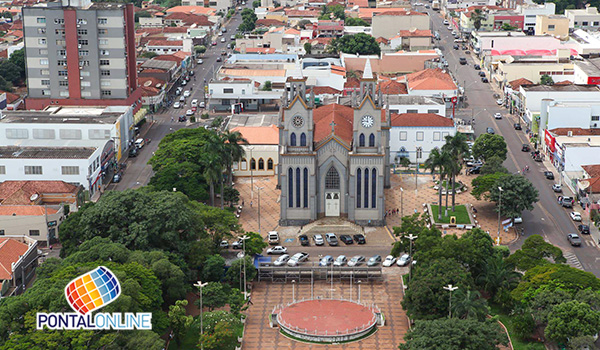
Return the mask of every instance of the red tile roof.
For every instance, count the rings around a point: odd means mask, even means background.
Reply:
[[[407,113],[397,114],[393,113],[391,117],[391,126],[406,127],[453,127],[454,123],[452,119],[444,117],[434,113]]]
[[[59,211],[56,209],[47,207],[40,205],[0,205],[0,216],[38,216],[55,214]]]
[[[433,36],[431,30],[421,30],[415,29],[413,30],[400,30],[397,37],[431,37]]]
[[[457,88],[448,72],[438,68],[428,69],[406,75],[407,83],[409,90],[454,90]]]
[[[165,18],[165,20],[181,20],[184,25],[190,25],[195,24],[198,26],[211,26],[215,24],[210,21],[207,16],[191,14],[192,13],[176,12],[173,13],[169,13]]]
[[[314,128],[314,141],[319,142],[331,135],[332,130],[331,121],[335,122],[334,130],[334,134],[350,146],[352,144],[353,134],[353,125],[354,111],[352,107],[341,105],[335,103],[316,108],[313,112]]]
[[[600,177],[596,177],[588,179],[584,180],[587,181],[591,184],[590,185],[588,188],[590,193],[600,193]]]
[[[12,269],[11,264],[17,262],[20,256],[24,255],[29,248],[27,244],[18,241],[14,239],[8,238],[0,238],[0,280],[8,280],[12,279]]]
[[[154,60],[169,61],[177,62],[178,64],[182,62],[183,60],[183,59],[172,54],[163,54],[165,55],[160,55],[156,56],[153,58]],[[153,44],[148,44],[151,45]]]
[[[149,40],[147,45],[150,46],[166,46],[170,47],[177,46],[183,46],[183,41],[181,40],[172,40],[156,39],[152,39],[154,40]]]
[[[384,81],[380,82],[377,86],[377,90],[378,92],[380,88],[382,92],[382,94],[389,95],[404,95],[408,94],[408,91],[406,87],[406,84],[402,83],[392,80],[387,80],[389,81]]]
[[[189,28],[185,26],[180,26],[182,27],[167,27],[161,28],[159,29],[163,29],[163,33],[187,33],[187,31]]]
[[[30,198],[35,194],[39,195],[48,194],[61,194],[65,193],[74,194],[78,193],[78,187],[63,181],[5,181],[0,184],[0,204],[4,205],[27,204],[31,204],[32,202]]]
[[[553,85],[573,85],[574,83],[572,81],[566,80],[564,81],[557,82]]]
[[[347,78],[346,82],[344,85],[344,89],[348,89],[359,88],[360,86],[360,81],[358,78],[350,77],[348,78]]]
[[[315,95],[328,94],[333,94],[331,95],[339,94],[342,92],[341,91],[328,86],[317,86],[312,89],[314,89],[314,93]],[[307,94],[310,93],[311,89],[312,88],[308,88],[307,90]]]
[[[271,54],[275,53],[276,49],[274,48],[246,48],[246,53],[254,53],[267,54]]]
[[[247,140],[250,145],[279,145],[279,128],[275,125],[271,125],[269,126],[247,127],[248,126],[240,127],[236,127],[230,130],[231,133],[237,131],[241,133],[243,137]]]
[[[389,44],[389,40],[383,37],[378,37],[376,40],[378,43]]]
[[[317,17],[320,15],[320,11],[314,10],[300,10],[286,9],[285,12],[288,17],[299,17],[312,18]]]
[[[260,19],[255,22],[255,23],[257,27],[264,26],[270,27],[271,26],[285,26],[286,24],[285,22],[273,19]]]
[[[599,177],[600,175],[600,164],[596,164],[592,165],[583,165],[582,168],[587,172],[590,177]]]
[[[527,79],[523,78],[519,78],[510,82],[509,83],[512,89],[515,90],[519,90],[520,86],[523,85],[533,84],[533,82]]]
[[[6,93],[7,101],[8,104],[11,104],[15,102],[20,99],[21,99],[21,96],[10,92],[7,92],[0,90],[0,94],[5,93]]]

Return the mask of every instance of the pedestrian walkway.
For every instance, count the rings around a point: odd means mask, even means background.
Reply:
[[[258,218],[259,204],[258,195],[260,187],[260,232],[265,238],[268,231],[277,230],[280,214],[279,200],[280,192],[276,187],[277,181],[277,176],[270,176],[268,177],[256,177],[252,178],[244,177],[237,177],[234,181],[235,183],[234,188],[240,192],[240,198],[239,203],[244,205],[238,221],[246,231],[259,232],[259,222]],[[254,184],[254,191],[250,190]]]
[[[567,260],[567,264],[571,266],[572,267],[582,270],[584,270],[584,269],[581,263],[577,257],[573,252],[567,251],[564,254],[565,259]]]

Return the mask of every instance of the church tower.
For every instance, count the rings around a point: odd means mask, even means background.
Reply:
[[[370,59],[367,59],[360,83],[360,98],[354,106],[354,138],[353,151],[359,153],[377,153],[377,149],[380,144],[381,136],[381,103],[376,94],[377,79],[373,74],[371,66]]]

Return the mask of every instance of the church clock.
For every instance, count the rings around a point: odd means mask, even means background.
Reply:
[[[361,118],[361,123],[363,127],[368,128],[372,127],[374,124],[374,119],[373,117],[369,115],[366,115]]]
[[[301,116],[297,115],[293,117],[292,122],[293,126],[297,128],[299,128],[303,126],[304,124],[304,120]]]

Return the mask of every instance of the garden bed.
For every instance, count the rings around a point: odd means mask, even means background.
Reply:
[[[431,209],[431,217],[436,224],[450,224],[450,217],[455,216],[456,218],[456,224],[461,225],[472,225],[471,220],[465,205],[456,205],[454,213],[449,205],[448,212],[448,216],[443,216],[446,207],[442,206],[442,219],[438,221],[438,205],[430,205]]]
[[[501,308],[495,305],[490,305],[490,314],[494,316],[498,316],[499,321],[502,322],[507,329],[509,334],[510,339],[512,343],[514,350],[544,350],[546,349],[543,343],[530,341],[531,342],[521,340],[512,334],[513,330],[512,318],[501,310]]]

